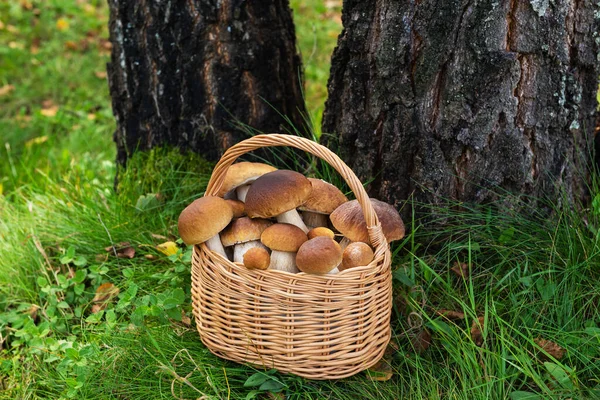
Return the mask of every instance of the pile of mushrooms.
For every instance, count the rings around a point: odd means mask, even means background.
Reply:
[[[178,223],[179,233],[185,244],[193,245],[205,242],[208,249],[231,261],[241,264],[250,269],[271,269],[291,273],[332,274],[352,268],[367,265],[373,260],[374,256],[361,206],[356,200],[349,201],[337,187],[320,179],[308,178],[299,173],[288,170],[280,170],[262,163],[240,162],[231,166],[227,172],[218,196],[208,196],[197,199],[181,212]],[[394,207],[376,199],[370,199],[381,224],[383,233],[389,242],[401,239],[405,231],[403,221]]]

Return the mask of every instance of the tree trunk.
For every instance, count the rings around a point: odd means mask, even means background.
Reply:
[[[324,142],[337,150],[364,182],[371,180],[368,191],[375,197],[397,204],[413,194],[416,200],[431,203],[447,199],[480,203],[494,200],[498,191],[508,192],[520,199],[545,197],[560,202],[560,189],[564,189],[572,201],[585,198],[594,133],[598,82],[597,7],[589,0],[478,1],[474,0],[345,0],[343,10],[344,29],[334,53],[328,87],[329,95],[323,120]]]
[[[298,129],[302,129],[305,110],[301,87],[301,62],[295,46],[295,33],[288,0],[270,0],[253,2],[236,0],[211,1],[207,0],[138,1],[110,0],[110,38],[113,46],[111,61],[108,65],[109,85],[117,128],[114,136],[118,149],[117,160],[122,166],[133,151],[168,145],[196,151],[209,160],[217,160],[228,147],[246,137],[247,133],[235,126],[235,120],[267,133],[289,129],[289,125],[281,115],[286,115]]]

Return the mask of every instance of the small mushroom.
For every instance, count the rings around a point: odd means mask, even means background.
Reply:
[[[246,268],[251,269],[265,270],[269,267],[270,263],[270,257],[269,253],[265,248],[261,247],[255,247],[248,250],[243,256],[243,263]]]
[[[226,201],[219,197],[213,196],[206,196],[196,200],[186,207],[181,213],[178,220],[178,227],[179,233],[183,241],[189,245],[193,245],[205,242],[209,249],[220,254],[225,257],[227,257],[221,241],[219,237],[219,232],[227,226],[233,217],[232,209]]]
[[[320,236],[324,236],[329,237],[334,240],[335,235],[333,231],[328,228],[324,227],[317,227],[310,230],[307,235],[309,240],[314,238],[315,237]]]
[[[370,244],[370,240],[362,208],[357,200],[352,200],[341,205],[330,215],[330,219],[334,227],[345,236],[348,240],[347,242],[362,242]],[[379,220],[382,228],[383,233],[389,243],[404,237],[405,231],[403,222],[397,210],[393,206],[371,197],[370,201]],[[339,243],[343,246],[343,243]]]
[[[308,178],[312,186],[312,190],[310,195],[306,201],[297,208],[302,212],[302,216],[305,224],[310,228],[319,227],[326,227],[328,223],[328,216],[338,207],[342,204],[348,201],[345,195],[335,186],[320,179]]]
[[[297,172],[286,170],[279,170],[267,173],[258,178],[251,186],[246,197],[246,211],[249,217],[254,218],[269,218],[276,217],[277,221],[281,223],[288,223],[297,226],[306,234],[309,230],[296,210],[308,197],[312,189],[310,181],[305,177]]]
[[[251,219],[247,217],[243,217],[235,220],[222,232],[221,236],[222,242],[224,247],[234,246],[233,261],[236,262],[243,263],[243,257],[246,251],[254,247],[264,247],[260,242],[261,233],[267,228],[272,225],[272,222],[264,219]]]
[[[261,241],[264,245],[271,249],[271,261],[269,267],[271,269],[295,273],[299,272],[296,266],[296,253],[302,244],[308,240],[307,235],[299,228],[293,225],[285,223],[277,223],[267,228],[262,232]]]
[[[249,184],[264,174],[277,170],[277,168],[263,163],[240,162],[230,166],[226,173],[222,186],[217,195],[223,197],[230,197],[233,190],[235,190],[237,195],[238,200],[244,202],[247,191],[250,185]]]
[[[374,256],[373,251],[370,246],[365,243],[361,242],[351,242],[344,250],[342,256],[342,264],[338,267],[339,271],[343,271],[354,267],[367,265],[373,260]]]
[[[329,273],[337,267],[342,261],[342,251],[339,244],[331,238],[324,236],[319,236],[305,242],[300,247],[296,256],[296,262],[299,269],[303,272],[322,275]]]

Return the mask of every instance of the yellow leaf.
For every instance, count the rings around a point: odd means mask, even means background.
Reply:
[[[156,246],[157,250],[168,256],[170,256],[177,253],[178,251],[178,247],[176,243],[171,241],[168,241],[163,243]]]
[[[34,138],[33,138],[25,142],[25,146],[28,148],[32,147],[35,144],[40,144],[45,142],[48,140],[48,136],[44,135],[46,136],[42,136]]]
[[[4,184],[0,183],[0,196],[4,195],[3,194],[3,185]]]
[[[68,29],[69,27],[69,22],[65,19],[61,18],[57,20],[56,24],[56,28],[60,31],[64,31]]]
[[[54,105],[47,108],[43,108],[40,112],[43,116],[48,117],[54,117],[57,113],[59,109],[59,107],[55,105]]]

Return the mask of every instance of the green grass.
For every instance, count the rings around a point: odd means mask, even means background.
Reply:
[[[212,167],[198,157],[166,149],[137,154],[122,173],[117,193],[113,189],[115,151],[111,136],[114,126],[106,82],[100,73],[108,60],[105,41],[107,18],[106,3],[53,1],[0,3],[0,41],[9,45],[0,48],[0,88],[13,85],[0,99],[0,399],[158,399],[191,398],[227,399],[268,398],[266,390],[244,385],[250,376],[259,377],[268,387],[280,389],[288,399],[577,399],[600,398],[600,235],[600,195],[586,212],[558,212],[549,220],[532,211],[528,217],[507,211],[500,203],[477,207],[449,203],[445,208],[427,210],[444,228],[435,232],[427,231],[428,221],[410,221],[414,229],[403,242],[394,246],[394,310],[392,322],[395,348],[386,359],[394,374],[387,382],[372,381],[365,372],[340,381],[319,382],[243,366],[214,357],[201,343],[191,315],[189,263],[190,249],[179,244],[177,254],[166,256],[155,245],[177,239],[176,217],[186,204],[203,193]],[[330,53],[336,41],[338,2],[294,2],[297,30],[307,72],[306,95],[313,121],[319,121],[323,105]],[[97,290],[102,285],[113,284],[119,291],[101,312],[92,313]],[[135,251],[135,258],[116,258],[110,246],[126,240]],[[564,356],[542,349],[542,338],[563,348]],[[461,278],[449,270],[457,263],[466,263],[470,274]],[[327,168],[318,168],[324,178],[343,186],[338,176]],[[464,318],[451,320],[438,314],[441,309],[464,313]],[[426,350],[418,349],[419,338],[431,334],[431,343]],[[480,339],[472,337],[473,326],[481,331]]]

